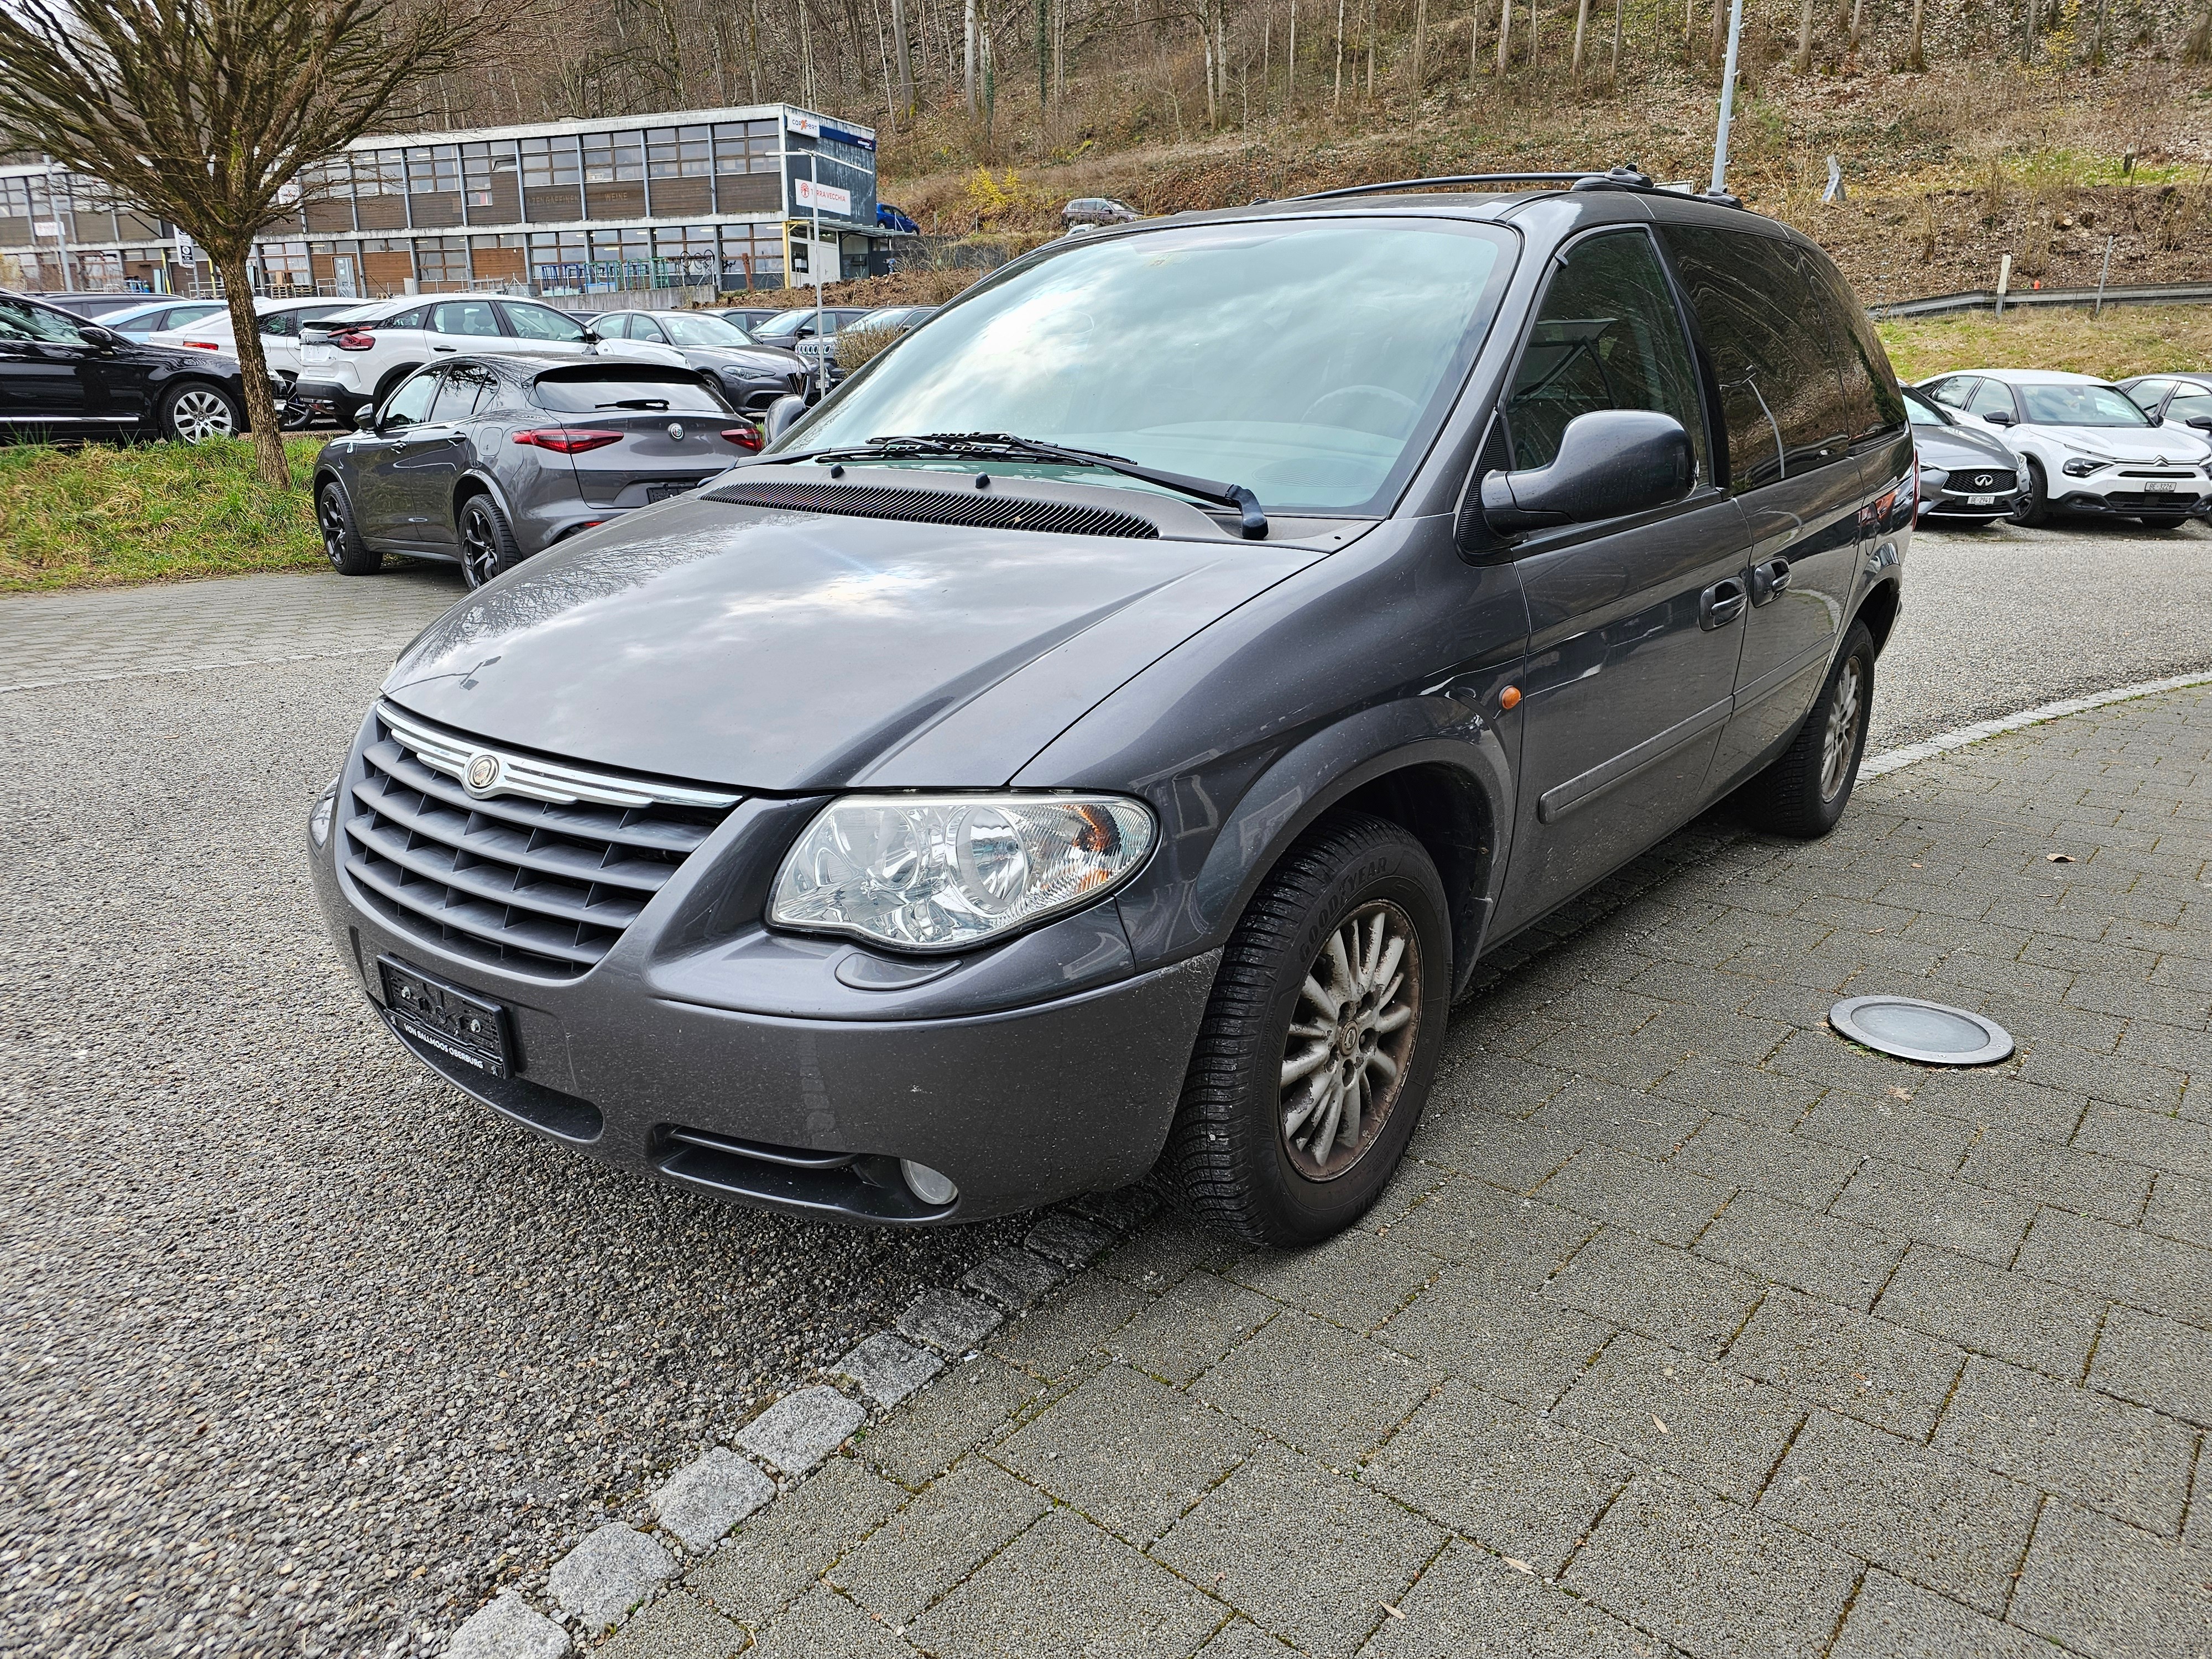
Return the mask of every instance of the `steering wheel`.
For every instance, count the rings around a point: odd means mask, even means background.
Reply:
[[[1300,417],[1301,422],[1310,421],[1317,410],[1334,400],[1348,397],[1364,395],[1376,397],[1401,406],[1407,413],[1418,413],[1419,406],[1413,399],[1393,389],[1376,385],[1363,383],[1335,388],[1322,395],[1307,406]]]

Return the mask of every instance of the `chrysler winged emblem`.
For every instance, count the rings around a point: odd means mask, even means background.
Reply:
[[[491,792],[498,782],[501,768],[498,757],[490,752],[478,751],[471,757],[465,768],[463,779],[465,785],[471,793],[481,795]]]

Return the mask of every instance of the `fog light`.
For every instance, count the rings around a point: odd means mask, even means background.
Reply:
[[[932,1168],[908,1159],[901,1159],[900,1165],[902,1174],[911,1192],[923,1203],[934,1206],[948,1205],[957,1199],[958,1188],[950,1178]]]
[[[334,820],[337,781],[334,780],[312,808],[308,822],[309,833],[313,845],[319,849],[327,845]]]

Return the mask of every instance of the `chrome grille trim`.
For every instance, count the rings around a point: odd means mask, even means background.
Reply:
[[[518,755],[493,744],[478,744],[433,726],[400,711],[387,702],[379,702],[376,715],[399,742],[426,766],[465,784],[471,759],[488,753],[498,761],[498,784],[484,791],[469,790],[471,796],[486,799],[505,794],[558,805],[586,805],[639,809],[654,805],[726,810],[738,804],[738,796],[582,769]]]
[[[485,748],[380,703],[342,818],[341,862],[362,902],[404,935],[424,939],[453,954],[545,977],[574,978],[598,963],[741,797],[532,761]],[[454,780],[489,751],[500,759],[499,787],[481,796]],[[540,799],[514,787],[509,764],[555,799]],[[554,787],[553,778],[585,781],[584,788]]]

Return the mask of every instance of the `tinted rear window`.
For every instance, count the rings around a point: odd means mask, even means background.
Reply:
[[[535,400],[544,408],[559,413],[588,414],[631,408],[650,412],[664,406],[671,414],[725,414],[731,407],[698,379],[677,374],[659,375],[626,365],[622,369],[587,369],[553,372],[538,377],[534,387]]]

